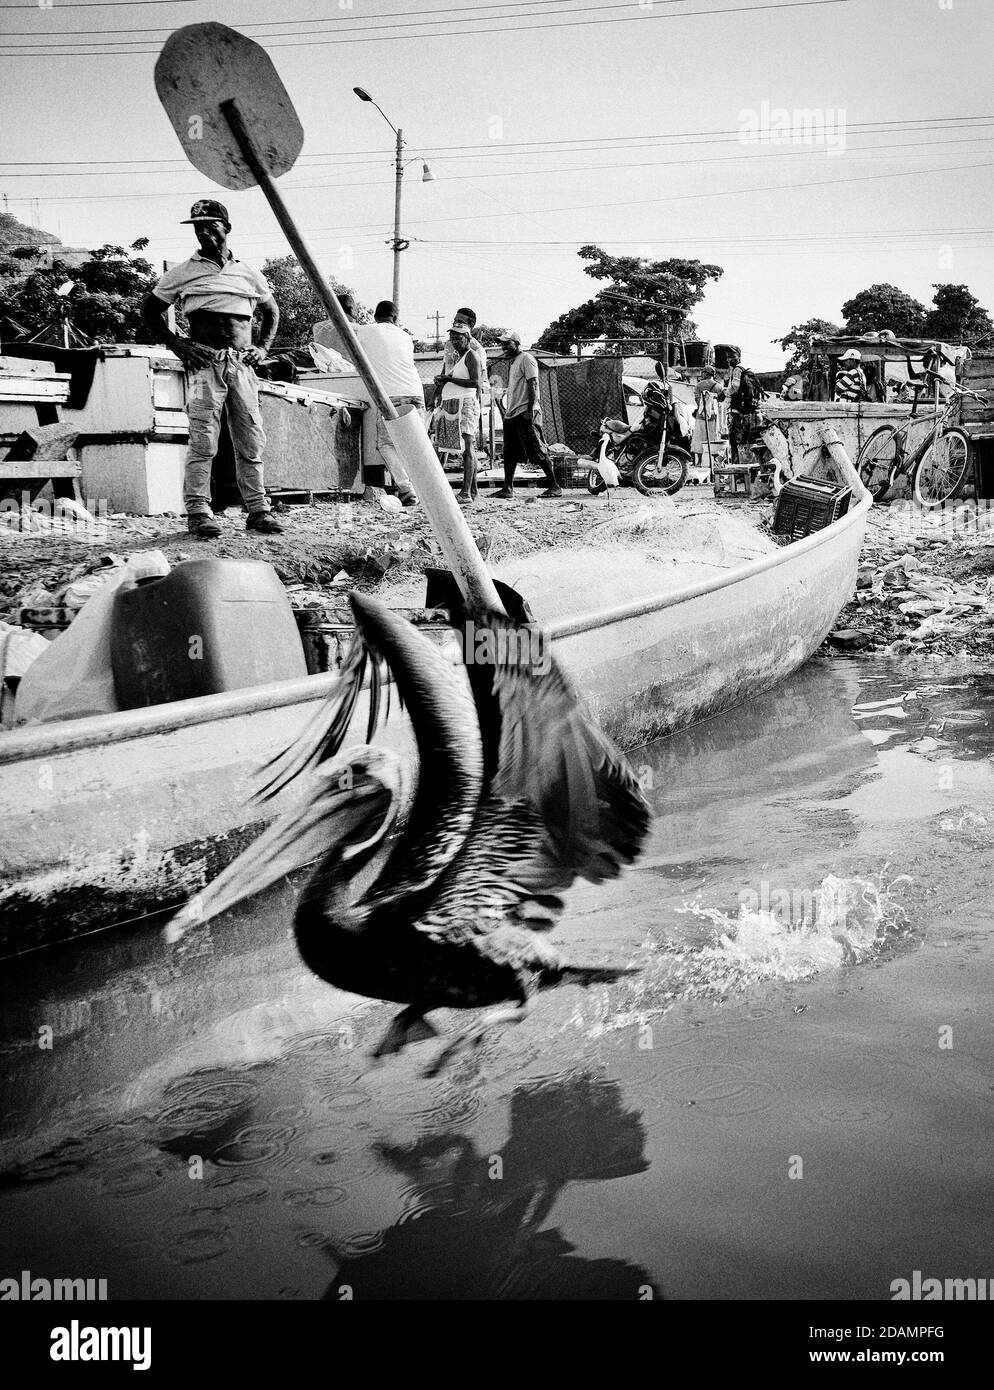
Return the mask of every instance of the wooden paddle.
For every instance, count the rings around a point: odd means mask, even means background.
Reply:
[[[336,296],[304,240],[274,181],[292,167],[303,145],[303,131],[291,101],[267,53],[258,44],[224,25],[204,22],[179,29],[166,41],[155,66],[155,88],[188,158],[197,169],[222,187],[238,190],[259,185],[298,260],[347,347],[372,400],[385,418],[387,430],[397,443],[446,560],[471,608],[503,610],[503,606],[419,417],[411,408],[400,414],[383,389]]]

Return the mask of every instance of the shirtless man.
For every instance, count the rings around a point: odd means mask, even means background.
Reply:
[[[259,409],[257,380],[253,368],[266,359],[278,325],[280,315],[269,285],[262,274],[233,257],[226,243],[231,227],[226,208],[217,201],[204,199],[194,203],[188,223],[192,224],[201,250],[162,275],[144,305],[144,319],[150,330],[178,356],[186,367],[189,442],[183,482],[189,533],[201,540],[221,535],[210,508],[211,465],[217,449],[222,410],[227,405],[239,489],[248,512],[246,529],[276,535],[284,530],[272,516],[263,481],[262,453],[266,442]],[[166,317],[169,306],[178,303],[189,321],[190,337],[171,332]],[[252,317],[258,305],[260,318],[260,342],[252,345]]]

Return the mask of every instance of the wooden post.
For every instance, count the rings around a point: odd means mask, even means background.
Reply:
[[[418,415],[411,422],[409,407],[401,415],[386,394],[341,305],[301,235],[275,183],[259,155],[234,99],[219,104],[245,162],[266,198],[280,226],[355,363],[372,400],[383,415],[388,432],[403,442],[405,462],[445,557],[468,603],[475,609],[503,611],[502,604],[463,515]]]

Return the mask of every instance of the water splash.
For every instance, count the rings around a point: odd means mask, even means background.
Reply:
[[[675,910],[703,924],[698,941],[679,944],[651,936],[642,944],[641,973],[627,981],[621,998],[615,988],[589,1000],[582,1011],[570,1021],[593,1038],[662,1016],[680,1001],[702,999],[717,1002],[766,982],[803,982],[821,973],[871,961],[908,934],[908,918],[898,890],[913,881],[905,874],[887,881],[887,864],[876,878],[826,876],[816,888],[791,894],[769,891],[767,884],[733,913],[695,901]]]
[[[829,875],[815,889],[797,894],[782,907],[777,904],[740,905],[737,916],[695,903],[683,909],[710,922],[718,932],[718,941],[705,945],[697,955],[697,968],[713,984],[720,982],[727,989],[770,980],[793,981],[808,979],[822,971],[869,960],[905,925],[907,919],[894,890],[910,880],[905,874],[891,881]]]

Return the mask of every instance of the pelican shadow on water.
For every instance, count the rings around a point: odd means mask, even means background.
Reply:
[[[304,865],[317,861],[299,900],[293,929],[302,959],[317,975],[344,991],[404,1005],[374,1052],[378,1057],[436,1033],[426,1016],[432,1009],[501,1006],[446,1045],[427,1074],[434,1074],[463,1046],[478,1043],[487,1027],[523,1019],[534,992],[563,983],[595,984],[632,972],[621,966],[566,963],[547,938],[563,907],[560,894],[580,876],[596,883],[613,878],[640,853],[652,814],[625,759],[583,709],[538,628],[492,612],[471,616],[453,592],[448,613],[462,640],[462,663],[455,663],[410,622],[370,596],[349,596],[357,627],[336,690],[298,740],[269,763],[257,798],[263,802],[301,777],[300,800],[174,918],[165,930],[170,941]],[[371,742],[389,712],[391,685],[410,718],[417,754],[414,774],[409,761]],[[343,749],[368,674],[369,710],[365,744]]]

